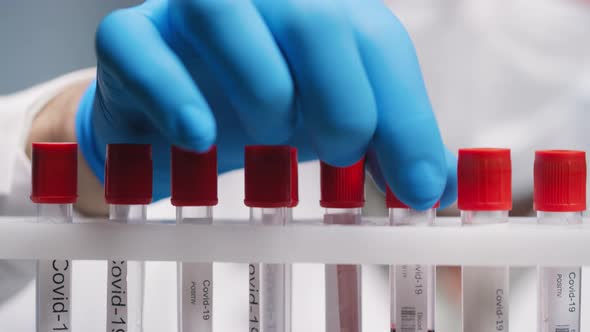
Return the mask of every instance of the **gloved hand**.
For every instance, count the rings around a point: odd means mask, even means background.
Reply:
[[[455,158],[445,151],[424,85],[412,42],[402,25],[381,0],[259,0],[233,1],[227,0],[153,0],[132,8],[116,11],[105,18],[98,29],[96,40],[98,63],[96,84],[91,84],[82,100],[77,117],[77,135],[82,152],[95,174],[103,181],[104,157],[107,143],[149,143],[153,145],[154,167],[154,199],[169,196],[169,149],[171,144],[199,151],[207,150],[215,142],[218,146],[220,173],[243,167],[243,147],[248,144],[289,144],[298,147],[301,160],[320,159],[337,166],[351,165],[370,150],[369,169],[376,180],[385,179],[399,198],[411,206],[421,209],[428,208],[441,198],[443,206],[453,202],[456,195]]]

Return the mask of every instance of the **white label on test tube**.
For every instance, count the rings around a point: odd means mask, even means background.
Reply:
[[[181,331],[187,332],[192,331],[212,331],[212,309],[213,287],[213,276],[212,265],[209,263],[185,263],[179,263],[180,280],[179,280],[181,298],[181,307],[178,314],[182,314],[181,325]]]
[[[289,332],[291,329],[290,319],[291,307],[291,269],[290,265],[282,264],[271,264],[258,263],[249,265],[249,304],[250,308],[249,317],[249,332]],[[288,208],[251,208],[251,224],[274,225],[285,225],[288,221]]]
[[[580,290],[581,268],[546,268],[540,267],[541,307],[541,332],[580,332],[580,301],[581,297]]]
[[[396,299],[395,320],[397,329],[404,332],[433,331],[430,327],[432,320],[432,301],[429,302],[429,298],[433,295],[433,288],[431,284],[434,279],[434,267],[425,265],[400,265],[394,267],[395,273],[394,277],[395,293]]]
[[[462,266],[463,322],[463,331],[469,331],[488,332],[505,331],[509,331],[509,268],[505,266],[495,267],[484,267]],[[462,211],[463,224],[489,224],[504,223],[508,221],[508,211]]]
[[[508,267],[469,267],[465,266],[462,271],[463,289],[463,325],[464,331],[478,331],[483,332],[508,331],[509,312],[508,271]]]
[[[361,311],[361,267],[357,265],[326,265],[325,269],[326,287],[326,332],[360,332],[362,328]],[[343,225],[355,225],[361,223],[360,208],[342,209],[335,209],[331,208],[326,211],[324,218],[324,224]]]
[[[127,293],[128,289],[127,284],[127,265],[126,261],[114,261],[112,260],[108,262],[108,280],[107,325],[107,331],[119,332],[123,332],[127,331],[128,317],[128,298]]]
[[[71,262],[68,260],[44,260],[37,263],[37,278],[39,321],[38,332],[63,331],[71,331],[70,315],[71,311]]]
[[[392,280],[391,330],[392,332],[401,331],[405,332],[434,331],[435,273],[435,267],[427,265],[397,265],[390,268]],[[390,223],[395,226],[408,226],[412,227],[421,226],[429,226],[433,224],[436,212],[435,208],[424,211],[418,211],[407,208],[390,208]]]
[[[581,289],[581,277],[582,269],[579,267],[539,267],[539,322],[540,326],[539,331],[544,332],[580,332]],[[539,224],[560,225],[563,227],[572,227],[568,225],[578,225],[582,223],[582,212],[549,212],[537,211]]]
[[[179,306],[178,310],[179,318],[179,331],[182,332],[212,332],[213,290],[213,263],[196,263],[178,262],[178,268]],[[179,206],[177,209],[177,223],[181,224],[212,225],[212,206]]]
[[[260,281],[259,264],[249,264],[249,332],[255,332],[260,331]]]
[[[106,332],[142,332],[144,287],[145,279],[145,263],[141,261],[110,260],[108,264],[107,285],[107,319]],[[118,222],[135,223],[143,223],[146,219],[146,205],[118,205],[110,204],[110,219]]]
[[[72,262],[69,260],[42,260],[37,262],[37,278],[36,282],[37,294],[37,332],[71,331],[71,278]],[[72,221],[72,204],[38,204],[39,222],[60,223],[68,223]]]

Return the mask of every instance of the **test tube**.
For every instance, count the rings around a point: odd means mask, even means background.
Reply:
[[[544,225],[559,225],[563,227],[570,227],[582,224],[582,215],[586,207],[586,165],[585,152],[581,151],[547,150],[549,151],[537,151],[535,155],[534,172],[534,208],[537,212],[538,223]],[[581,295],[581,267],[546,267],[540,266],[539,271],[539,332],[580,332]]]
[[[434,332],[435,318],[435,283],[436,277],[435,273],[436,267],[431,265],[408,264],[404,265],[390,265],[391,308],[391,332],[396,332],[396,328],[404,332]],[[396,197],[388,186],[386,192],[386,204],[389,210],[389,218],[391,226],[421,227],[434,225],[436,214],[436,209],[440,204],[438,203],[432,208],[421,211],[410,208]]]
[[[142,144],[108,144],[107,149],[107,155],[105,169],[105,198],[109,206],[109,219],[117,223],[142,224],[146,219],[146,207],[152,200],[152,158],[150,145]],[[107,317],[106,332],[142,332],[145,273],[145,263],[140,261],[126,261],[115,257],[108,261],[107,282]]]
[[[320,205],[325,208],[324,223],[328,225],[361,225],[361,209],[364,204],[364,158],[360,161],[348,167],[335,167],[322,162],[320,166],[321,196]],[[361,267],[357,265],[350,265],[339,264],[337,265],[325,265],[326,293],[326,332],[360,332],[362,328],[361,311]]]
[[[32,192],[30,198],[36,204],[39,223],[72,223],[72,207],[77,198],[77,145],[73,143],[32,143]],[[36,296],[37,305],[36,316],[36,332],[71,331],[71,281],[72,261],[64,259],[54,259],[37,261]]]
[[[214,145],[210,150],[204,153],[189,151],[176,147],[172,147],[171,158],[171,202],[176,208],[176,216],[177,224],[204,225],[213,225],[213,206],[218,203],[217,190],[217,150]],[[213,310],[213,263],[177,262],[178,332],[212,332]]]
[[[291,171],[292,167],[291,157],[292,149],[288,146],[247,146],[245,150],[245,205],[250,207],[250,221],[251,225],[283,226],[290,222],[292,199],[291,183],[292,179]],[[258,332],[289,332],[291,328],[291,266],[286,264],[250,263],[249,268],[249,331]]]
[[[464,226],[485,227],[481,225],[508,223],[508,214],[512,207],[511,178],[511,162],[510,149],[492,148],[459,149],[458,172],[458,206],[461,211],[461,221]],[[493,332],[509,330],[509,268],[505,266],[494,267],[462,266],[462,298],[463,331]]]

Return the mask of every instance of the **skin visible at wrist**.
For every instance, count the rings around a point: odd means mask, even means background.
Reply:
[[[80,101],[90,82],[91,81],[84,81],[65,87],[63,91],[57,95],[44,106],[39,112],[33,120],[27,140],[26,151],[27,156],[31,159],[31,142],[77,142],[75,123],[76,116]],[[108,207],[104,201],[103,192],[103,188],[100,182],[91,170],[82,153],[78,153],[78,191],[79,197],[74,207],[80,213],[90,216],[106,216],[108,213]]]

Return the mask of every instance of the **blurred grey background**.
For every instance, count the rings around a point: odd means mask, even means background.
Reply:
[[[26,88],[36,83],[42,82],[73,70],[95,65],[94,48],[94,35],[96,28],[102,17],[116,8],[127,7],[143,1],[137,0],[1,0],[0,5],[0,94],[6,94]]]

